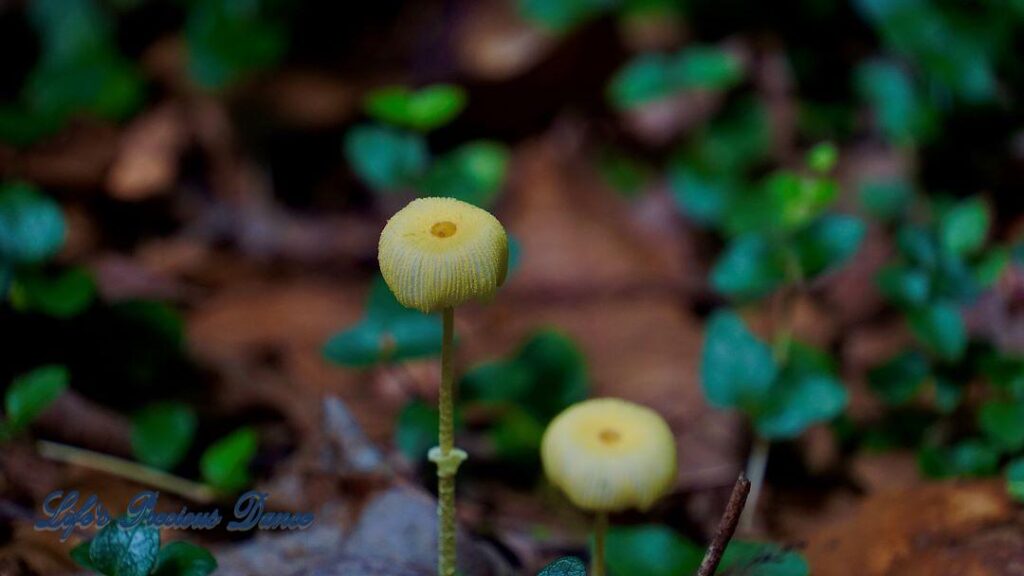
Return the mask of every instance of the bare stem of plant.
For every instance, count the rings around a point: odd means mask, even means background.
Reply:
[[[195,482],[134,462],[105,454],[57,443],[39,440],[35,443],[39,454],[46,458],[106,473],[151,486],[160,490],[178,495],[198,503],[207,504],[215,502],[219,495],[213,488],[204,484]]]
[[[594,538],[594,547],[593,554],[591,558],[591,565],[590,576],[605,576],[605,542],[608,525],[608,516],[606,512],[598,512],[595,519]]]
[[[762,489],[770,451],[770,442],[759,435],[755,435],[755,439],[747,462],[746,477],[750,486],[750,497],[748,501],[744,496],[746,504],[742,514],[741,527],[744,532],[752,532],[759,497]]]
[[[712,576],[717,569],[728,544],[735,532],[746,504],[748,495],[751,491],[751,482],[741,473],[735,484],[728,503],[715,535],[709,546],[698,570],[695,576]]]

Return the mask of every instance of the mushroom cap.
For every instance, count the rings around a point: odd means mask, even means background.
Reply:
[[[668,425],[660,415],[649,408],[614,398],[602,398],[584,401],[567,408],[551,422],[542,439],[541,454],[544,469],[549,480],[563,491],[576,506],[586,510],[611,512],[632,508],[646,510],[673,486],[677,473],[677,455],[674,437]]]
[[[431,197],[414,200],[391,217],[381,233],[378,251],[379,264],[384,280],[402,305],[428,313],[455,306],[472,299],[490,297],[504,281],[508,265],[508,238],[500,222],[488,212],[478,207],[456,199]]]

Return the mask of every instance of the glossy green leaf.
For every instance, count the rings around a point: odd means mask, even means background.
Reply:
[[[612,527],[608,532],[606,539],[606,553],[605,560],[611,576],[675,576],[692,574],[700,564],[703,555],[701,550],[687,540],[680,537],[668,527],[659,525],[642,525],[625,527]]]
[[[943,248],[951,253],[959,255],[966,255],[975,253],[983,247],[988,234],[990,219],[988,209],[984,201],[980,198],[972,198],[958,203],[943,215],[939,223],[939,229],[940,241]]]
[[[967,335],[965,326],[958,307],[948,302],[937,302],[927,306],[911,310],[907,316],[910,327],[915,336],[937,355],[946,360],[953,361],[960,359],[966,350],[967,342]]]
[[[642,54],[622,68],[613,78],[609,87],[609,95],[612,102],[617,108],[626,109],[669,97],[686,90],[698,89],[707,90],[725,90],[737,84],[743,77],[742,63],[736,56],[719,48],[707,46],[690,46],[675,54]]]
[[[537,576],[587,576],[586,566],[582,561],[574,557],[562,557],[548,564],[539,572]]]
[[[827,271],[843,266],[859,249],[866,233],[866,228],[863,222],[852,216],[830,214],[822,217],[795,235],[793,242],[802,273],[806,278],[812,278]]]
[[[355,173],[372,188],[381,191],[389,191],[409,187],[426,171],[429,159],[426,143],[421,135],[379,125],[362,125],[351,129],[345,136],[345,155]]]
[[[251,481],[249,473],[249,466],[258,449],[259,437],[254,429],[247,427],[243,427],[222,438],[207,448],[200,458],[200,470],[204,481],[216,489],[225,492],[235,492],[247,486]]]
[[[893,220],[906,214],[913,199],[914,190],[911,184],[903,180],[866,180],[859,185],[858,191],[860,203],[870,215],[883,220]]]
[[[1024,401],[1006,401],[990,400],[981,406],[977,414],[978,425],[982,432],[996,445],[1010,451],[1018,451],[1024,448]]]
[[[713,46],[690,46],[681,51],[670,63],[670,77],[673,85],[685,89],[724,90],[732,87],[741,81],[743,73],[742,63],[734,54]]]
[[[1018,502],[1024,502],[1024,457],[1020,457],[1013,460],[1007,465],[1005,474],[1006,476],[1007,490],[1011,497]]]
[[[48,365],[19,376],[8,387],[5,397],[5,411],[9,432],[16,432],[26,427],[42,413],[67,389],[69,377],[66,367],[57,365]]]
[[[179,464],[188,451],[193,441],[198,423],[195,412],[188,405],[177,402],[163,402],[150,405],[138,412],[132,419],[131,443],[134,456],[140,462],[159,469],[170,470]]]
[[[177,541],[169,544],[160,549],[155,566],[150,576],[207,576],[217,570],[217,561],[209,551],[202,547],[183,541]]]
[[[0,187],[0,258],[19,263],[40,263],[56,254],[64,242],[66,233],[64,217],[58,204],[38,191],[34,186],[24,183],[8,183]]]
[[[795,438],[810,426],[830,420],[842,412],[847,402],[847,392],[841,381],[837,378],[828,356],[822,352],[794,342],[790,347],[788,360],[772,386],[772,392],[754,416],[754,425],[761,437],[772,440]]]
[[[1010,261],[1010,251],[1004,248],[994,248],[983,253],[973,268],[973,274],[975,279],[980,287],[985,288],[991,287],[999,280]]]
[[[508,150],[503,144],[487,141],[476,141],[464,145],[437,159],[416,186],[424,196],[452,197],[488,209],[494,202],[505,180],[509,156]]]
[[[676,162],[671,169],[670,176],[671,192],[677,206],[688,216],[700,224],[714,226],[721,226],[738,193],[739,185],[733,176],[704,170],[688,163]]]
[[[378,275],[372,285],[363,320],[354,326],[333,336],[325,345],[323,353],[329,360],[342,365],[358,368],[363,368],[379,364],[432,356],[440,353],[442,337],[442,324],[439,315],[427,315],[415,310],[405,308],[399,303],[382,278]]]
[[[394,442],[396,446],[407,459],[413,462],[418,462],[426,459],[428,450],[438,444],[439,416],[438,409],[419,400],[413,400],[406,404],[400,412],[396,421]]]
[[[711,285],[717,292],[730,297],[741,299],[750,299],[766,295],[776,289],[788,279],[786,254],[778,243],[763,235],[755,233],[751,233],[736,238],[729,243],[713,267],[710,276]]]
[[[967,440],[947,448],[928,446],[922,447],[918,453],[918,463],[922,473],[929,477],[936,478],[959,477],[986,477],[997,473],[999,456],[998,451],[988,444],[977,440]]]
[[[38,271],[20,273],[16,278],[11,288],[10,298],[14,307],[22,311],[33,311],[57,318],[69,318],[77,315],[86,310],[93,301],[96,293],[96,287],[91,275],[88,271],[80,267],[75,267],[66,270],[56,276],[50,276]]]
[[[727,547],[716,575],[725,576],[810,576],[810,568],[805,559],[797,552],[785,549],[775,544],[743,541],[731,541]]]
[[[916,396],[930,373],[930,367],[926,357],[914,351],[908,351],[894,356],[881,365],[872,369],[869,373],[869,382],[873,391],[889,404],[896,405],[905,404]]]
[[[464,90],[457,86],[445,84],[435,84],[415,91],[403,86],[392,86],[374,90],[366,97],[365,108],[368,114],[380,120],[400,126],[425,131],[435,129],[449,122],[465,108],[467,98]]]
[[[564,33],[590,19],[599,15],[614,5],[612,0],[518,0],[519,11],[525,18],[553,32]]]
[[[912,307],[924,305],[927,301],[930,293],[931,279],[926,273],[918,269],[900,265],[890,265],[880,270],[876,278],[876,283],[882,293],[891,301],[899,306]]]
[[[809,168],[814,171],[822,174],[827,173],[834,169],[839,160],[839,151],[835,144],[831,142],[823,142],[814,146],[807,154],[806,162]]]
[[[148,576],[156,563],[160,542],[160,533],[156,527],[140,522],[128,528],[122,526],[120,520],[114,520],[100,530],[89,546],[89,561],[97,571],[107,576]]]
[[[287,48],[287,29],[281,19],[269,10],[272,3],[265,0],[254,0],[242,2],[231,0],[198,0],[190,3],[185,26],[185,34],[189,74],[201,86],[213,89],[224,88],[245,78],[260,70],[273,66],[280,61]]]
[[[721,309],[713,314],[707,324],[700,368],[703,388],[706,397],[712,405],[721,408],[733,407],[748,410],[761,406],[767,401],[779,368],[769,347],[754,336],[735,313]]]
[[[918,92],[913,80],[902,67],[890,61],[876,60],[860,65],[855,72],[855,80],[858,92],[873,108],[877,122],[883,133],[892,141],[901,145],[907,145],[927,139],[933,133],[935,125],[934,114],[929,105]]]

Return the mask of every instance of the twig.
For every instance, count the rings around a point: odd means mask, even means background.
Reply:
[[[43,457],[103,472],[155,487],[161,490],[181,496],[202,504],[209,504],[215,502],[219,495],[214,489],[207,485],[195,482],[152,468],[137,463],[112,456],[62,444],[39,440],[36,444],[37,450]]]
[[[711,542],[698,570],[695,576],[712,576],[716,571],[728,544],[734,534],[751,487],[750,481],[741,473],[735,484],[728,503],[715,535]]]

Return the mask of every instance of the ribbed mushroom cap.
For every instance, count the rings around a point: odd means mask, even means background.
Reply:
[[[552,421],[542,439],[541,453],[544,470],[550,481],[564,491],[571,501],[580,508],[595,511],[617,511],[630,508],[647,509],[673,486],[677,473],[675,437],[662,417],[649,408],[614,398],[603,398],[585,401],[569,407]]]
[[[504,228],[495,217],[483,209],[452,198],[421,198],[411,202],[388,220],[380,236],[378,257],[383,278],[401,304],[428,313],[458,305],[471,299],[490,297],[504,281],[508,265],[508,241]]]

